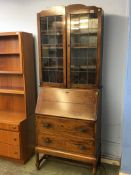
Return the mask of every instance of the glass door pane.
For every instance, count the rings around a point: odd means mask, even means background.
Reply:
[[[57,16],[49,16],[41,17],[40,20],[40,26],[41,44],[41,49],[42,67],[42,81],[45,83],[51,84],[54,83],[64,83],[63,74],[64,74],[63,67],[63,60],[64,56],[63,49],[63,16],[59,15]]]
[[[74,14],[70,15],[70,52],[71,50],[70,59],[71,68],[70,72],[71,80],[71,84],[79,85],[95,85],[96,83],[96,67],[97,61],[96,63],[97,57],[97,42],[98,22],[98,17],[96,13],[85,13],[83,14]]]

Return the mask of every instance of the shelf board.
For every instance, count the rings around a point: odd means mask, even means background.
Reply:
[[[76,46],[72,45],[71,48],[78,49],[97,49],[97,46]]]
[[[17,123],[15,124],[19,123],[25,119],[26,117],[24,113],[17,112],[7,111],[0,111],[0,123],[10,123],[14,124]]]
[[[0,36],[3,37],[14,36],[15,37],[19,35],[21,33],[19,32],[2,32],[1,34],[0,32]]]
[[[45,30],[41,30],[41,34],[46,35],[62,35],[63,34],[63,30],[56,31],[52,30],[47,30],[49,31]]]
[[[83,29],[73,30],[71,27],[71,34],[84,34],[97,33],[98,31],[98,27],[90,27],[88,28]]]
[[[24,94],[24,90],[22,89],[15,89],[11,88],[13,89],[4,88],[0,88],[0,93],[13,94]]]
[[[22,71],[0,71],[0,74],[23,74]]]
[[[21,53],[17,52],[0,52],[0,55],[19,55]]]
[[[62,45],[58,45],[48,44],[41,44],[43,48],[58,48],[63,49],[63,46]]]
[[[71,65],[71,68],[74,69],[81,69],[85,70],[90,69],[96,69],[96,66],[95,65],[93,66],[94,65],[90,66],[77,66]]]
[[[54,56],[50,57],[46,57],[44,56],[40,58],[45,59],[63,59],[63,57],[54,57],[56,56],[52,57]]]
[[[63,66],[44,66],[43,70],[44,69],[63,69]]]
[[[53,35],[58,36],[63,35],[63,33],[58,33],[60,32],[54,33],[47,33],[41,32],[42,35],[46,35],[55,36]]]

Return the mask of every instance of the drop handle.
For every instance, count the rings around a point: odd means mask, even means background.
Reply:
[[[49,138],[45,138],[47,139],[44,139],[44,142],[48,144],[52,142]]]
[[[83,133],[86,132],[87,132],[87,128],[79,128],[79,131]]]
[[[51,128],[51,124],[49,123],[43,123],[43,127],[46,128]]]
[[[74,145],[79,146],[80,150],[85,151],[83,150],[87,150],[86,146],[79,144],[81,143],[77,143]]]
[[[80,150],[84,151],[88,149],[83,145],[81,145],[80,148]]]
[[[16,126],[11,127],[15,130],[16,130]]]

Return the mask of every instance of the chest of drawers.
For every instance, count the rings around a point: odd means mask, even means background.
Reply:
[[[50,88],[41,88],[40,93],[41,99],[38,98],[36,112],[36,144],[37,168],[39,169],[41,161],[39,158],[39,153],[44,153],[44,158],[48,155],[60,157],[88,163],[93,165],[93,172],[95,175],[97,160],[99,158],[100,148],[100,128],[99,123],[100,117],[98,117],[98,112],[99,90],[78,90]]]
[[[12,113],[5,118],[0,116],[0,156],[8,159],[17,161],[21,163],[25,163],[33,154],[34,150],[34,136],[33,131],[34,133],[34,127],[32,127],[32,121],[34,124],[34,117],[30,116],[32,117],[24,118],[23,120],[23,114],[22,117],[16,113],[16,117],[13,118],[13,121],[11,117],[10,119],[11,114]],[[4,117],[4,112],[1,112],[0,114],[3,114]],[[30,136],[30,131],[33,134],[31,135]]]

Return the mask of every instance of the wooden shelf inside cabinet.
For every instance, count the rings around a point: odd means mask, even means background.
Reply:
[[[17,112],[5,111],[1,111],[0,109],[0,123],[13,123],[17,124],[21,122],[21,121],[26,119],[26,117],[24,113]]]
[[[93,35],[97,35],[97,31],[98,29],[97,28],[95,29],[96,31],[90,31],[89,28],[87,32],[71,32],[72,35],[87,35],[92,36]]]
[[[22,89],[18,89],[12,88],[8,89],[10,88],[0,88],[0,93],[11,94],[21,94],[22,95],[23,94],[24,96],[24,90]]]
[[[71,48],[76,49],[97,49],[97,46],[71,46]]]
[[[44,44],[43,43],[42,48],[55,48],[62,49],[64,47],[61,45],[54,45],[48,44]]]
[[[24,74],[20,71],[0,71],[0,74],[17,74],[21,75]]]
[[[63,31],[59,30],[58,31],[50,30],[46,31],[48,30],[41,30],[41,34],[46,35],[62,35]]]
[[[18,52],[0,52],[0,55],[20,55],[20,53]]]

